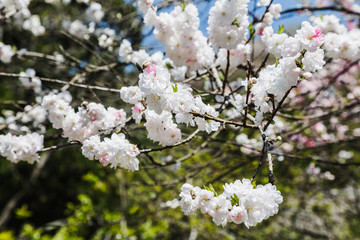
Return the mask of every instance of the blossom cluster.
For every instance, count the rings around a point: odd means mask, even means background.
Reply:
[[[37,133],[33,133],[24,135],[17,136],[9,133],[5,135],[0,135],[0,155],[7,158],[11,162],[17,163],[22,160],[29,163],[33,163],[39,159],[38,151],[43,148],[43,136]]]
[[[310,23],[305,21],[297,31],[294,37],[290,37],[286,34],[282,33],[278,34],[274,34],[271,26],[266,27],[261,38],[266,45],[268,51],[278,57],[281,57],[277,64],[269,65],[259,72],[259,77],[253,80],[255,82],[252,88],[253,100],[257,109],[256,119],[259,124],[262,121],[264,113],[270,110],[268,94],[272,94],[277,102],[281,100],[287,91],[298,84],[300,77],[307,79],[311,79],[312,73],[321,69],[325,63],[324,58],[324,51],[320,47],[324,42],[324,36],[320,27],[313,27]]]
[[[73,21],[63,21],[63,27],[71,34],[81,39],[89,39],[91,35],[96,36],[98,43],[100,47],[109,51],[113,51],[118,37],[114,28],[109,25],[101,26],[100,22],[104,19],[105,14],[100,3],[96,2],[82,1],[77,1],[84,4],[88,5],[88,6],[85,12],[86,18],[89,22],[86,24],[81,20],[77,19]]]
[[[139,160],[135,157],[140,153],[136,145],[129,144],[129,141],[125,139],[125,135],[121,133],[119,134],[113,133],[110,138],[105,138],[102,142],[99,135],[94,135],[87,139],[83,143],[82,150],[82,154],[86,157],[91,160],[96,159],[104,166],[110,165],[111,168],[121,167],[129,170],[134,171],[139,169]]]
[[[45,32],[45,28],[41,24],[40,19],[38,15],[32,15],[29,9],[28,8],[29,3],[30,5],[30,0],[3,0],[1,1],[0,2],[0,8],[1,10],[4,14],[6,18],[8,18],[12,17],[15,19],[14,23],[18,24],[16,25],[21,25],[23,29],[31,31],[34,36],[38,36],[43,34]]]
[[[15,52],[10,45],[7,45],[1,42],[0,43],[0,61],[4,63],[8,63],[12,60],[11,59],[15,53]]]
[[[357,27],[349,30],[342,24],[339,23],[340,19],[333,15],[328,15],[321,18],[319,17],[312,17],[311,21],[324,29],[323,32],[325,33],[324,44],[323,48],[326,52],[325,56],[336,59],[339,58],[351,59],[353,60],[359,58],[360,54],[360,43],[359,39],[360,31]]]
[[[70,106],[71,96],[68,92],[63,92],[56,94],[49,94],[43,98],[42,106],[48,111],[48,117],[54,128],[63,130],[63,136],[71,140],[79,141],[83,143],[82,152],[84,156],[91,160],[96,159],[104,166],[110,165],[111,168],[121,167],[131,171],[138,170],[139,160],[135,157],[140,153],[136,146],[129,143],[125,138],[124,134],[117,134],[113,133],[110,138],[104,138],[103,142],[99,139],[101,134],[108,134],[114,131],[119,131],[126,124],[126,112],[122,109],[116,109],[112,107],[105,108],[102,104],[96,103],[91,103],[83,102],[81,107],[79,107],[77,112]]]
[[[220,0],[215,2],[215,5],[210,9],[208,22],[209,26],[207,29],[209,33],[209,39],[213,46],[217,48],[234,49],[242,42],[248,31],[249,22],[248,19],[248,6],[249,0]]]
[[[159,41],[166,45],[166,54],[169,59],[171,59],[176,66],[186,66],[190,71],[194,71],[206,66],[213,64],[214,58],[214,52],[207,42],[207,39],[199,29],[200,22],[197,8],[192,4],[186,4],[184,7],[176,6],[172,12],[169,13],[161,12],[158,16],[156,7],[140,7],[145,11],[144,22],[150,28],[154,25],[154,37]],[[139,1],[139,6],[148,6],[145,2],[143,0]],[[150,1],[149,4],[153,4]]]
[[[249,179],[245,179],[241,180],[237,180],[233,183],[223,185],[224,191],[222,194],[218,195],[212,188],[204,189],[192,186],[191,184],[186,183],[182,186],[180,196],[181,197],[180,204],[181,208],[185,215],[188,215],[198,210],[212,217],[215,224],[225,226],[228,222],[232,222],[238,224],[244,223],[246,227],[254,226],[258,223],[276,214],[277,214],[279,205],[284,201],[279,190],[277,190],[275,185],[268,184],[264,185],[258,185],[255,189]]]
[[[96,103],[90,103],[84,102],[81,107],[79,107],[77,112],[70,106],[71,96],[68,92],[62,92],[58,94],[49,94],[43,98],[42,106],[47,110],[49,115],[48,117],[54,128],[63,130],[63,136],[72,140],[76,140],[82,142],[92,136],[97,134],[104,133],[104,134],[109,133],[114,130],[120,130],[125,125],[126,119],[126,114],[124,110],[120,109],[119,110],[112,107],[105,108],[102,104]]]
[[[139,76],[139,86],[123,87],[120,91],[121,97],[124,102],[135,104],[133,108],[133,118],[139,123],[143,111],[144,112],[146,121],[145,125],[148,132],[148,137],[152,140],[158,142],[163,146],[172,145],[181,139],[181,131],[173,121],[173,112],[177,123],[184,123],[194,127],[196,123],[200,131],[205,131],[209,133],[218,129],[220,124],[214,121],[207,121],[203,118],[199,117],[193,117],[192,111],[202,114],[209,114],[216,117],[219,113],[211,106],[203,103],[201,97],[193,97],[189,87],[181,83],[172,84],[170,81],[170,73],[166,68],[156,65],[149,64]],[[145,110],[142,104],[145,104],[147,108]]]

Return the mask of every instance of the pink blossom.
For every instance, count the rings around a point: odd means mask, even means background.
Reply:
[[[347,28],[350,30],[354,29],[356,27],[353,21],[348,21],[347,24]]]
[[[139,106],[135,105],[132,109],[137,112],[140,113],[141,113],[141,108]]]
[[[307,147],[311,147],[315,146],[315,142],[313,140],[309,140],[305,142],[305,144]]]
[[[317,26],[315,28],[315,33],[312,37],[315,39],[316,39],[317,42],[320,43],[324,41],[324,34],[323,36],[321,27]]]
[[[103,166],[107,166],[109,163],[107,160],[108,155],[107,157],[107,155],[103,155],[99,161],[100,161],[100,162]]]
[[[121,111],[119,110],[115,112],[115,116],[119,118],[122,118]]]
[[[145,68],[145,72],[152,75],[154,78],[156,75],[156,65],[151,65]]]

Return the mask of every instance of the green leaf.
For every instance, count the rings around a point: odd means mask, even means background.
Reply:
[[[215,196],[218,196],[218,194],[215,190],[212,184],[209,184],[209,186],[204,186],[204,188],[205,190],[213,192]]]
[[[183,2],[181,6],[182,8],[183,13],[185,11],[186,3],[187,2]]]
[[[173,90],[173,92],[178,92],[178,88],[177,83],[175,85],[171,85]]]
[[[231,198],[232,205],[237,205],[239,203],[239,199],[237,195],[235,193]]]
[[[166,63],[166,65],[164,65],[168,68],[166,69],[173,69],[173,67],[170,63]]]
[[[277,57],[276,60],[275,66],[277,67],[279,63],[279,59]]]
[[[27,218],[31,216],[32,216],[32,212],[28,210],[28,206],[25,204],[23,205],[19,208],[15,210],[16,216],[19,218]]]
[[[4,231],[0,233],[0,240],[11,240],[15,239],[15,238],[12,231]]]
[[[253,39],[255,36],[255,31],[252,23],[249,24],[250,37],[249,41]]]
[[[236,17],[232,23],[230,24],[232,25],[236,25],[234,26],[240,27],[240,24],[238,22],[238,18]]]
[[[281,34],[284,30],[284,25],[280,25],[278,30],[278,34]]]
[[[250,22],[249,27],[250,34],[254,31],[253,24],[251,23]]]

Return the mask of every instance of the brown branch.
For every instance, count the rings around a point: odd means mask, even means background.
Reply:
[[[38,151],[38,153],[41,153],[50,151],[59,149],[64,148],[70,146],[77,145],[81,145],[81,143],[77,141],[72,141],[72,142],[61,145],[55,145],[50,147],[44,148]]]
[[[121,78],[120,75],[108,62],[92,49],[84,44],[82,41],[64,31],[60,31],[60,33],[77,43],[89,51],[102,63],[108,66],[109,68],[109,69],[118,80],[125,83],[126,84],[128,84],[128,82]]]
[[[342,12],[344,13],[353,15],[360,16],[360,14],[359,12],[355,12],[345,8],[341,7],[331,6],[327,6],[329,7],[304,7],[289,9],[282,11],[281,14],[291,13],[293,12],[297,12],[306,10],[311,11],[325,11],[329,10]]]
[[[247,116],[249,106],[248,104],[250,93],[250,79],[252,70],[252,66],[250,61],[248,59],[247,64],[248,62],[247,77],[247,82],[248,80],[247,87],[247,91],[245,105],[246,105],[245,108],[245,112],[244,116],[243,125],[246,126]]]
[[[283,157],[297,160],[301,160],[314,161],[318,163],[327,164],[337,166],[360,166],[360,162],[355,162],[341,163],[339,162],[326,160],[322,158],[310,157],[299,156],[283,154],[274,152],[270,152],[274,155],[279,156],[283,156]]]
[[[283,103],[293,88],[297,87],[296,86],[292,86],[285,94],[279,103],[275,110],[276,111],[273,111],[271,116],[270,118],[266,124],[264,128],[264,131],[266,131],[266,130],[271,123],[276,114],[280,109]]]
[[[81,88],[97,90],[111,92],[120,93],[120,90],[106,87],[94,86],[83,84],[81,84],[73,83],[57,79],[48,78],[42,77],[36,77],[43,81],[55,83],[66,85],[68,84],[75,87],[79,87]],[[22,75],[18,74],[10,73],[0,72],[0,76],[14,77],[16,78],[23,77]]]
[[[190,158],[196,154],[202,149],[206,147],[209,142],[217,137],[221,130],[219,130],[215,132],[209,137],[199,146],[194,150],[187,154],[182,157],[175,160],[170,161],[163,164],[159,167],[164,167],[176,164],[184,161]],[[145,166],[140,169],[143,169],[154,168],[154,166]]]
[[[194,111],[192,111],[191,114],[193,114],[195,116],[204,118],[208,120],[212,120],[223,124],[235,125],[235,126],[251,128],[258,128],[257,126],[253,125],[244,125],[243,123],[227,120],[222,119],[217,117],[212,116],[208,114],[201,114]]]
[[[166,146],[159,148],[147,149],[143,149],[139,150],[141,154],[142,153],[145,153],[157,151],[163,151],[161,150],[172,148],[186,143],[192,140],[196,135],[199,131],[198,129],[195,131],[185,139],[179,142],[174,144],[175,145]]]

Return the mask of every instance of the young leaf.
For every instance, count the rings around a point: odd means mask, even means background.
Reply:
[[[240,24],[238,22],[238,18],[236,17],[232,23],[230,24],[232,25],[236,25],[234,26],[240,27]]]
[[[279,34],[281,34],[284,30],[284,25],[280,25],[282,26],[279,26],[278,33]]]
[[[173,92],[178,92],[178,88],[177,83],[175,85],[171,85],[173,90]]]
[[[186,3],[187,2],[183,2],[181,6],[182,8],[183,13],[185,11]]]
[[[235,193],[231,198],[232,205],[237,205],[239,203],[239,199],[237,195]]]

